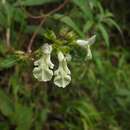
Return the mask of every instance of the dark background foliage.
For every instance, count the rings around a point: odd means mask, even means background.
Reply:
[[[130,33],[129,29],[130,23],[130,0],[73,0],[69,1],[57,0],[6,0],[5,5],[2,0],[0,2],[0,130],[79,130],[130,130],[130,47],[129,43],[130,39]],[[72,55],[72,60],[69,64],[69,67],[72,73],[72,83],[64,89],[56,87],[52,82],[39,82],[32,76],[33,64],[33,60],[39,57],[38,50],[45,42],[53,43],[54,41],[58,45],[60,41],[62,44],[62,39],[67,37],[71,42],[77,38],[87,38],[94,34],[97,36],[96,43],[92,46],[93,59],[87,62],[83,60],[83,56],[82,51],[77,48],[71,48],[70,44],[62,48],[64,52],[70,51]],[[54,57],[53,61],[57,64],[54,53]]]

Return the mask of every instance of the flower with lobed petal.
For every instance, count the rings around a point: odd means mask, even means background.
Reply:
[[[67,65],[67,62],[65,57],[64,56],[62,52],[58,52],[59,67],[58,68],[54,73],[55,77],[54,80],[54,84],[58,86],[59,87],[65,88],[70,82],[71,80],[71,76],[70,75],[71,73]]]
[[[92,59],[92,55],[90,47],[93,43],[94,45],[94,43],[96,39],[96,35],[93,36],[87,40],[80,40],[80,39],[75,42],[82,47],[84,47],[87,51],[86,59],[87,58],[88,59]]]
[[[53,75],[53,72],[54,71],[50,70],[54,68],[54,65],[51,61],[50,57],[51,57],[50,55],[52,51],[52,46],[46,43],[47,44],[44,44],[42,48],[43,52],[42,57],[38,60],[34,62],[35,69],[34,67],[33,72],[34,77],[40,81],[49,81],[51,80]]]

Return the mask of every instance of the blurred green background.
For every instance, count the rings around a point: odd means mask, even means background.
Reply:
[[[130,130],[130,42],[130,1],[128,0],[48,0],[1,0],[0,3],[0,130],[105,130]],[[54,32],[58,39],[62,33],[65,33],[71,40],[76,38],[88,38],[94,34],[97,35],[96,42],[92,47],[93,59],[87,62],[83,60],[82,54],[78,48],[72,48],[71,54],[72,53],[73,60],[68,64],[72,74],[72,83],[64,89],[54,86],[52,82],[48,82],[46,83],[35,80],[32,74],[33,64],[33,60],[36,56],[37,50],[44,42],[52,42],[53,37],[48,31],[54,34]],[[46,21],[40,27],[33,42],[32,48],[32,52],[30,55],[27,51],[29,47],[29,42],[32,36],[39,26],[40,22],[44,19],[44,15],[49,13],[47,12],[51,12],[47,17]],[[56,62],[54,57],[54,62]]]

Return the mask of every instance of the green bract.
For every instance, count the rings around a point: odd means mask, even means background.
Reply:
[[[54,66],[50,59],[50,55],[52,51],[52,46],[48,44],[44,44],[42,48],[43,52],[43,53],[42,57],[38,60],[34,62],[35,69],[34,67],[33,72],[34,77],[40,81],[49,81],[51,80],[53,75],[53,71],[50,69],[53,69]]]
[[[58,52],[59,67],[58,68],[54,73],[55,77],[54,80],[54,84],[58,86],[59,87],[65,88],[70,82],[71,80],[71,76],[70,75],[71,73],[67,66],[66,58],[64,56],[62,52]]]

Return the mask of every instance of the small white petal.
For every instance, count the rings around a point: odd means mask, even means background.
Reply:
[[[80,40],[80,39],[76,41],[77,44],[81,46],[83,46],[88,45],[88,41],[84,40]]]
[[[46,54],[46,63],[48,64],[49,68],[53,69],[54,68],[54,64],[51,62],[51,59],[50,54]]]
[[[71,61],[72,57],[70,54],[66,54],[66,56],[65,56],[67,61]]]
[[[71,77],[67,75],[67,76],[63,78],[65,79],[61,79],[60,75],[58,75],[54,80],[55,85],[57,85],[59,87],[65,88],[68,84],[69,86],[70,80],[71,82]]]
[[[67,63],[65,59],[62,64],[63,66],[64,71],[65,69],[66,74],[70,75],[71,73],[67,65]]]
[[[77,44],[81,46],[84,46],[85,48],[85,46],[94,44],[94,43],[96,39],[96,35],[93,36],[87,40],[80,40],[80,39],[76,41]]]
[[[89,45],[87,48],[87,57],[85,58],[89,59],[92,59],[92,53]]]
[[[52,45],[50,45],[47,43],[45,43],[42,47],[43,53],[48,54],[50,54],[52,51]]]
[[[86,41],[88,41],[88,45],[91,45],[95,43],[96,39],[96,35],[93,36]]]
[[[62,51],[58,52],[58,58],[59,62],[63,61],[64,60],[64,56],[62,52],[60,52]]]
[[[34,65],[37,66],[40,64],[40,60],[38,60],[34,62]]]

